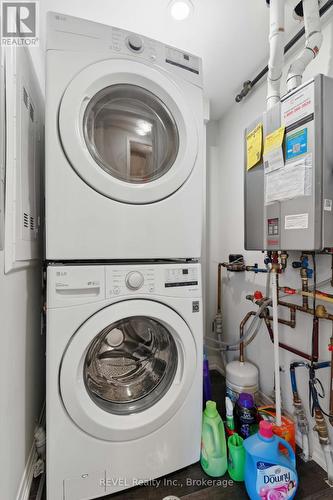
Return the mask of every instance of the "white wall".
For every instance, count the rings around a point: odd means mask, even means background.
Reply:
[[[206,334],[210,336],[212,327],[212,322],[216,312],[217,304],[217,267],[222,250],[223,235],[221,221],[221,216],[219,208],[220,200],[219,186],[221,185],[221,170],[219,142],[219,122],[215,121],[211,121],[207,126],[207,174],[206,197],[206,273],[206,278],[205,282],[206,286]],[[221,358],[219,352],[208,348],[207,353],[209,354],[210,368],[220,368],[221,362]]]
[[[252,264],[256,262],[263,263],[262,253],[244,252],[243,219],[243,183],[244,157],[243,138],[244,128],[265,109],[266,82],[257,88],[240,104],[234,103],[228,112],[219,123],[218,137],[219,149],[218,172],[215,158],[209,167],[210,180],[208,184],[212,188],[211,201],[215,209],[211,211],[210,224],[216,228],[218,219],[219,229],[212,230],[210,238],[211,243],[211,266],[216,267],[217,261],[227,260],[229,253],[243,253],[247,263]],[[235,339],[239,334],[239,323],[251,306],[244,297],[258,288],[264,290],[265,277],[248,273],[224,273],[223,290],[224,336],[228,339]],[[260,384],[263,391],[269,395],[273,389],[273,348],[266,331],[264,326],[255,340],[247,349],[246,356],[260,368]],[[331,17],[324,26],[324,40],[321,52],[305,73],[304,81],[319,72],[333,76],[333,22]],[[311,317],[298,312],[296,331],[286,327],[281,327],[281,340],[309,353],[312,324]],[[281,364],[283,371],[281,376],[283,403],[291,411],[292,398],[289,375],[289,363],[297,358],[293,355],[280,349]],[[329,360],[327,346],[331,331],[331,322],[320,321],[320,360]],[[291,262],[299,257],[293,253],[289,259],[289,268],[281,280],[282,284],[300,287],[299,273],[291,268]],[[307,373],[300,367],[297,372],[299,390],[305,406],[308,407]],[[330,257],[320,255],[317,259],[318,267],[318,281],[330,276]],[[208,325],[213,318],[216,292],[215,280],[210,283],[210,300],[207,306],[211,316],[207,321]],[[324,369],[318,374],[327,392],[329,387],[329,369]],[[317,441],[317,436],[312,434],[315,454],[321,459],[321,451]],[[328,397],[323,402],[324,409],[328,409]],[[212,132],[210,141],[214,141],[215,130]],[[333,433],[331,427],[331,438],[333,441]],[[213,277],[212,268],[209,275]],[[289,59],[285,66],[289,66]],[[254,67],[256,62],[254,57]]]
[[[4,500],[16,500],[21,485],[34,439],[34,430],[39,418],[43,406],[45,387],[45,339],[41,335],[41,328],[40,324],[42,307],[42,276],[41,263],[33,263],[25,268],[4,275],[4,252],[0,251],[0,304],[1,334],[0,390],[1,403],[0,416],[0,498]],[[36,61],[41,60],[38,48],[33,50]],[[7,169],[14,166],[7,165]]]

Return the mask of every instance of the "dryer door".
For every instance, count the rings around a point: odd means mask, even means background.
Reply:
[[[143,299],[118,302],[103,309],[91,317],[79,328],[70,341],[64,354],[60,370],[60,392],[65,407],[72,420],[85,432],[100,439],[114,441],[125,441],[139,438],[163,426],[177,411],[184,401],[190,389],[197,367],[197,353],[195,341],[189,328],[183,319],[174,311],[161,303]]]
[[[64,93],[59,109],[59,132],[64,152],[74,170],[89,186],[105,196],[124,203],[137,204],[152,203],[170,196],[187,180],[195,164],[198,148],[198,133],[195,119],[187,102],[188,98],[178,85],[160,71],[144,64],[128,60],[104,60],[87,67],[73,78]]]

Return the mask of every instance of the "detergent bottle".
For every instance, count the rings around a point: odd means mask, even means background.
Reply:
[[[275,500],[294,499],[298,485],[298,478],[296,470],[295,458],[295,454],[289,443],[281,438],[273,434],[272,424],[263,420],[259,424],[259,432],[251,436],[244,441],[243,445],[246,451],[245,468],[245,485],[248,494],[252,500]],[[288,451],[289,455],[288,457],[278,449],[281,443]]]
[[[224,475],[228,467],[227,458],[227,452],[224,425],[222,420],[216,408],[216,403],[212,401],[207,401],[203,416],[202,429],[201,452],[200,462],[205,473],[213,477],[218,477]]]

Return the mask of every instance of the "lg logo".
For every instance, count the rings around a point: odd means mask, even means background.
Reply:
[[[38,3],[30,1],[13,2],[9,1],[1,1],[2,25],[2,44],[7,45],[37,45],[37,23]]]

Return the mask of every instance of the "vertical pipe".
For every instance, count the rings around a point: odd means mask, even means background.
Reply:
[[[275,391],[276,413],[276,424],[280,427],[282,422],[281,415],[281,399],[280,376],[279,353],[279,343],[278,320],[278,293],[277,272],[272,271],[271,276],[272,301],[273,317],[273,327],[274,349],[274,362],[275,384]]]
[[[318,317],[315,316],[313,319],[312,340],[312,362],[317,362],[319,358],[319,322]]]
[[[221,282],[222,278],[222,265],[220,262],[218,265],[218,278],[217,303],[217,312],[220,313],[221,313],[222,291],[222,286]]]
[[[331,351],[331,364],[330,371],[331,369],[330,386],[330,393],[329,412],[329,416],[330,414],[329,421],[331,426],[333,426],[333,331],[330,339],[330,343],[329,347]],[[333,323],[332,325],[332,331],[333,329]]]
[[[280,101],[280,83],[282,74],[284,59],[284,18],[285,0],[271,0],[270,5],[270,31],[269,35],[270,53],[268,65],[267,86],[267,109],[269,109]]]
[[[301,271],[302,288],[302,292],[308,292],[308,283],[307,270],[304,268],[302,268]],[[303,294],[302,299],[303,307],[307,309],[309,307],[308,300],[308,296],[304,295]]]

